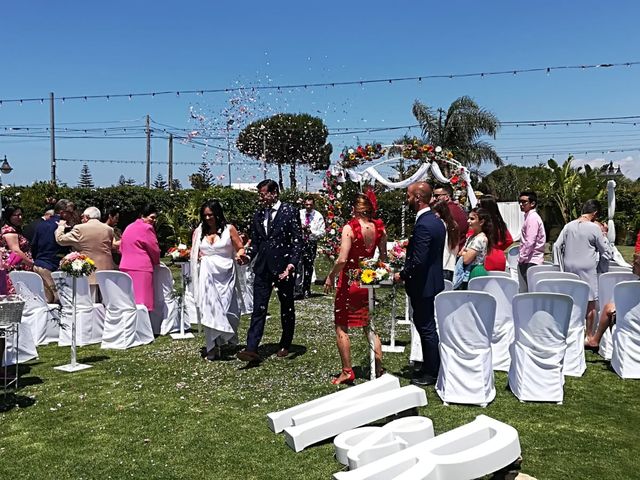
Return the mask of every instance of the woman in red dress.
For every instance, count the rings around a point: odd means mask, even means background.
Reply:
[[[506,260],[505,251],[513,242],[512,237],[501,215],[494,197],[486,195],[480,198],[478,206],[488,211],[490,215],[494,230],[494,240],[495,244],[485,258],[484,266],[487,271],[500,271],[504,272],[506,269]]]
[[[337,345],[342,363],[342,372],[332,380],[332,384],[351,383],[356,378],[352,368],[350,354],[350,341],[347,330],[352,327],[368,327],[369,323],[368,312],[368,290],[349,280],[348,272],[359,268],[359,264],[362,259],[372,258],[377,247],[379,251],[379,257],[381,261],[386,261],[386,244],[387,238],[383,222],[374,218],[374,207],[371,201],[367,196],[360,194],[355,199],[353,210],[353,218],[342,228],[340,252],[334,265],[325,282],[325,293],[333,292],[335,277],[339,274],[335,301],[334,312]],[[374,348],[376,360],[376,373],[378,377],[382,372],[382,352],[379,338],[376,333],[374,343]],[[364,328],[365,336],[368,329]]]

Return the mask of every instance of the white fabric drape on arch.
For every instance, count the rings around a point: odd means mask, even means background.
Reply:
[[[370,178],[374,179],[388,188],[393,189],[402,189],[408,187],[410,184],[424,179],[430,170],[437,181],[441,183],[451,183],[450,180],[443,175],[437,162],[425,162],[419,168],[410,178],[397,182],[391,181],[385,177],[377,170],[376,165],[367,168],[360,172],[353,169],[345,169],[339,165],[334,165],[330,167],[330,171],[331,175],[337,177],[339,182],[346,182],[347,176],[356,183],[360,183]],[[470,174],[467,168],[459,164],[455,161],[450,162],[461,169],[461,176],[467,185],[467,197],[472,207],[476,206],[477,200],[471,184]]]

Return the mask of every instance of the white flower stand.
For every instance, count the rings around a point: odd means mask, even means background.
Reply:
[[[77,279],[74,275],[72,278],[72,303],[73,307],[72,312],[72,320],[71,324],[72,328],[71,337],[71,362],[65,365],[54,367],[54,369],[66,372],[74,372],[87,369],[92,367],[92,365],[83,364],[77,363],[77,354],[76,331],[76,298],[77,286],[76,288]]]
[[[179,300],[179,317],[180,329],[179,333],[171,333],[170,337],[174,340],[190,339],[194,337],[193,333],[185,332],[184,327],[184,307],[185,292],[190,282],[190,269],[191,265],[190,262],[182,262],[181,265],[182,293]],[[198,321],[198,327],[199,325],[199,319]]]
[[[395,340],[396,324],[400,324],[400,322],[396,323],[396,306],[397,286],[395,283],[392,285],[393,293],[393,298],[391,312],[391,320],[390,341],[389,345],[382,344],[382,351],[390,353],[403,353],[406,347],[402,346],[396,345]]]

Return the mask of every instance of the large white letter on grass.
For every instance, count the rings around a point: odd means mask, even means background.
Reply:
[[[323,416],[316,416],[311,412],[300,414],[305,423],[299,424],[297,415],[293,417],[294,426],[285,428],[284,433],[287,444],[293,449],[298,452],[310,445],[335,436],[347,430],[373,422],[405,410],[426,405],[427,399],[424,389],[411,385],[405,387],[380,393],[339,405],[333,410],[325,412]],[[314,418],[308,421],[307,416]]]
[[[393,421],[381,427],[364,427],[351,430],[342,433],[335,438],[334,443],[337,459],[352,470],[367,464],[434,437],[433,423],[429,418],[420,416],[410,416]]]
[[[334,480],[471,480],[494,472],[510,464],[518,458],[521,453],[518,434],[515,428],[481,414],[474,421],[426,441],[416,444],[398,452],[374,461],[354,470],[334,474]]]
[[[400,389],[400,382],[396,377],[386,374],[374,380],[321,397],[285,410],[278,411],[267,414],[270,429],[277,434],[289,426],[298,425],[304,421],[304,419],[310,420],[343,408],[348,404],[356,401],[366,409],[367,398],[378,393]],[[293,416],[296,416],[296,422],[293,424]]]

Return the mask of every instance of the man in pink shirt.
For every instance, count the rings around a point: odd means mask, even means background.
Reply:
[[[524,222],[521,231],[521,237],[519,249],[518,268],[520,284],[520,291],[528,291],[527,280],[527,270],[533,265],[539,265],[543,263],[544,259],[544,251],[546,240],[546,236],[543,222],[536,210],[537,204],[537,196],[535,192],[531,191],[523,191],[519,197],[519,202],[520,210],[524,212]]]

